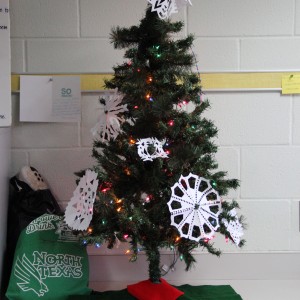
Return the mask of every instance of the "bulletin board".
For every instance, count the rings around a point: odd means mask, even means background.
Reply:
[[[10,51],[10,32],[9,9],[9,0],[0,0],[0,62],[0,116],[0,127],[9,126],[11,125],[11,82]]]

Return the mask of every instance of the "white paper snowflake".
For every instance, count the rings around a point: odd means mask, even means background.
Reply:
[[[188,3],[191,5],[192,5],[191,0],[148,0],[148,1],[152,6],[152,12],[157,12],[158,16],[162,19],[164,19],[170,17],[170,15],[174,13],[178,13],[178,8],[180,8]]]
[[[221,199],[217,191],[213,189],[208,180],[190,173],[189,175],[185,177],[181,176],[179,180],[172,188],[172,194],[168,205],[171,215],[171,224],[177,228],[181,236],[193,240],[198,241],[201,239],[211,239],[219,226],[218,217],[221,211]]]
[[[127,104],[121,104],[123,97],[116,89],[112,95],[107,96],[104,100],[104,107],[103,114],[101,114],[98,123],[90,130],[95,136],[98,132],[103,142],[112,139],[116,139],[121,130],[121,124],[125,120],[118,114],[128,111]]]
[[[162,19],[168,18],[171,14],[175,13],[179,12],[178,11],[175,0],[148,0],[148,1],[152,6],[152,12],[157,12],[158,16]]]
[[[67,206],[65,212],[65,220],[69,227],[75,230],[86,230],[89,225],[93,215],[93,206],[98,186],[97,173],[87,169],[85,175],[81,178],[79,183],[74,192],[72,197]]]
[[[222,221],[230,235],[236,245],[239,245],[241,238],[242,237],[244,233],[242,224],[239,221],[237,214],[236,209],[233,209],[229,212],[230,216],[234,217],[234,220],[231,220],[229,223],[226,219],[222,219]]]
[[[155,138],[146,138],[144,139],[140,139],[136,144],[138,147],[138,153],[140,157],[141,157],[143,161],[153,161],[153,159],[158,158],[168,158],[168,154],[164,151],[162,142],[161,142]]]

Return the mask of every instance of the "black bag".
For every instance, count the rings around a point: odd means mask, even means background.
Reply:
[[[4,255],[4,260],[1,289],[1,295],[5,294],[7,288],[12,266],[15,249],[20,234],[23,229],[36,218],[46,213],[50,214],[61,215],[62,212],[56,200],[49,189],[40,190],[34,191],[29,185],[19,179],[15,176],[10,179],[8,212],[7,225],[7,234],[6,249]]]

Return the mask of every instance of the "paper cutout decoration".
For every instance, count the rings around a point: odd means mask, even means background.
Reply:
[[[171,214],[171,224],[177,228],[181,236],[198,242],[201,239],[211,239],[216,231],[219,227],[218,217],[221,211],[221,199],[217,191],[213,189],[208,180],[191,173],[187,176],[181,176],[178,182],[171,188],[172,192],[170,201],[167,203]]]
[[[168,158],[168,154],[164,151],[163,146],[163,144],[156,138],[146,138],[144,139],[140,139],[136,144],[138,147],[138,153],[140,157],[141,157],[143,161],[153,161],[153,159],[158,158]]]
[[[102,142],[107,141],[114,139],[118,136],[121,131],[121,124],[125,120],[118,114],[128,111],[127,104],[122,104],[123,95],[120,94],[116,88],[112,95],[106,97],[106,99],[101,99],[100,102],[104,105],[104,109],[103,114],[100,115],[99,121],[91,130],[94,136],[99,132]]]
[[[148,0],[148,1],[152,6],[152,12],[157,12],[159,18],[163,19],[168,18],[171,14],[176,13],[178,12],[175,0]]]
[[[69,202],[66,208],[65,213],[65,221],[68,225],[70,227],[75,230],[86,230],[90,224],[93,214],[93,206],[95,199],[98,186],[97,173],[87,169],[85,174],[80,180],[78,185],[73,193],[73,196]]]
[[[236,209],[232,209],[229,213],[231,217],[235,217],[233,218],[235,219],[228,222],[226,219],[222,219],[222,221],[230,235],[232,239],[236,245],[239,245],[241,238],[242,237],[244,233],[242,224],[239,221],[237,214]]]
[[[152,6],[152,12],[157,12],[158,16],[162,19],[164,19],[170,17],[170,15],[174,13],[178,13],[178,7],[180,8],[188,3],[191,5],[192,5],[191,0],[148,0],[148,1]]]

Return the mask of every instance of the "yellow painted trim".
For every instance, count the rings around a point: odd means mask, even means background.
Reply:
[[[202,87],[203,91],[223,89],[280,89],[282,82],[282,76],[287,75],[300,75],[300,72],[250,72],[248,73],[239,72],[235,73],[205,73],[201,74]],[[58,76],[56,75],[72,76],[76,75],[81,77],[81,91],[96,91],[104,89],[104,80],[112,78],[112,74],[42,74],[46,76]],[[11,83],[12,92],[16,92],[20,90],[20,74],[12,74]]]
[[[35,75],[41,76],[80,76],[81,80],[81,90],[84,91],[92,91],[103,90],[104,88],[104,80],[112,78],[112,74],[38,74]],[[12,74],[11,79],[11,88],[12,92],[18,92],[20,89],[20,77],[21,75],[17,74]],[[36,74],[28,74],[29,75],[34,75]],[[22,74],[23,77],[23,75],[26,76],[26,74]]]
[[[203,90],[220,89],[268,89],[281,88],[282,76],[288,73],[274,72],[265,72],[261,73],[257,72],[258,73],[217,73],[205,74],[201,75]]]

